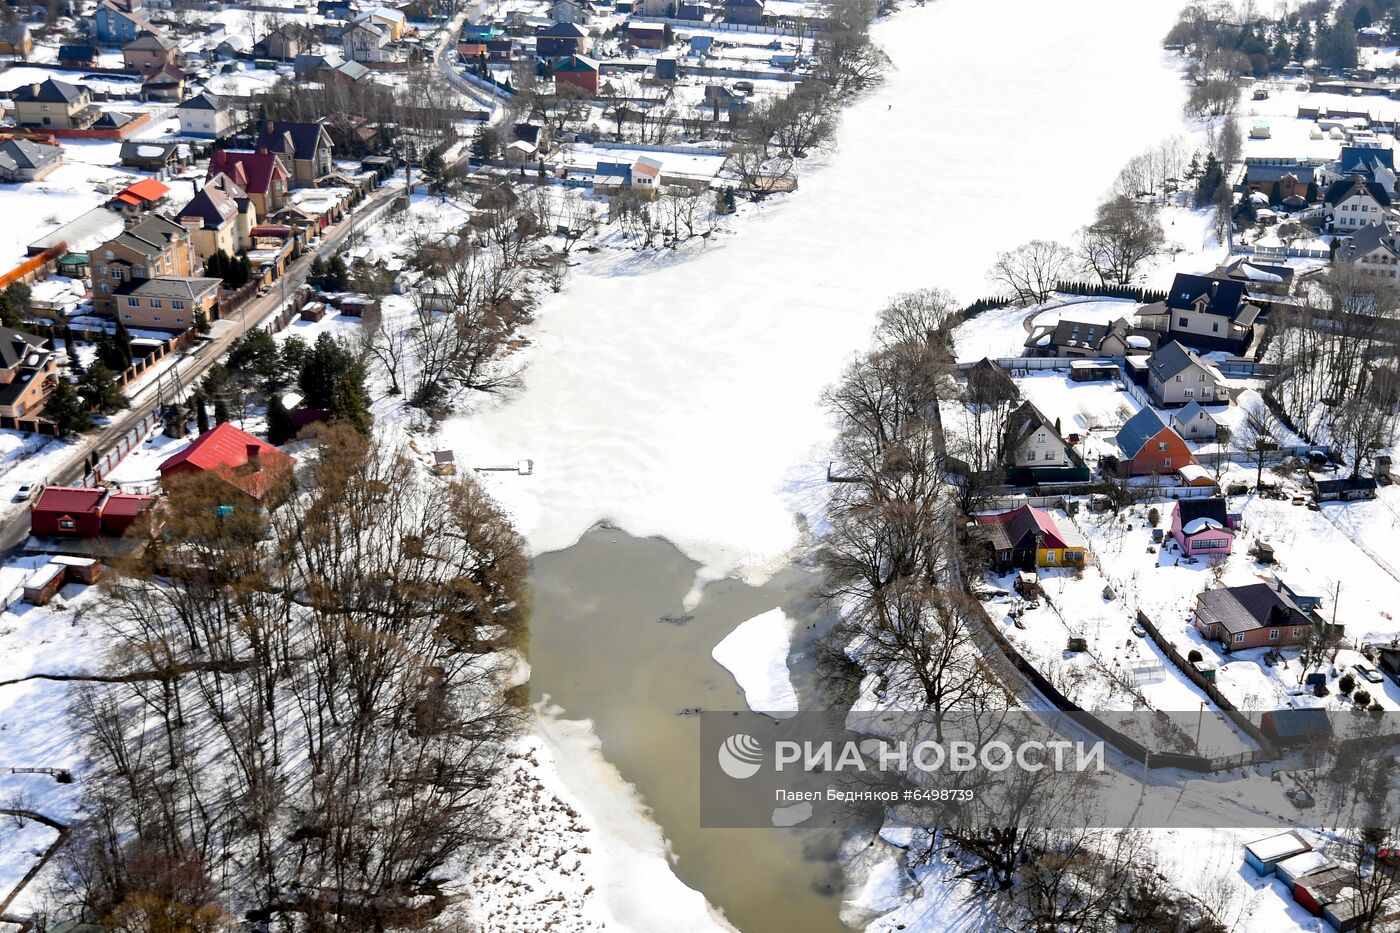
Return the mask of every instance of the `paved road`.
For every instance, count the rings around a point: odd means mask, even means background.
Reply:
[[[210,339],[180,354],[170,372],[178,372],[180,383],[187,386],[196,381],[227,352],[233,341],[251,326],[256,327],[272,316],[281,304],[285,294],[291,294],[306,281],[313,258],[332,254],[353,230],[365,225],[385,209],[403,189],[399,186],[378,189],[350,215],[325,231],[316,250],[306,253],[291,264],[283,278],[267,293],[248,302],[237,311],[216,323]],[[35,485],[48,484],[63,485],[79,481],[86,473],[88,464],[103,455],[156,408],[160,396],[155,383],[147,381],[129,400],[130,405],[101,430],[85,434],[64,464]],[[29,527],[28,509],[23,508],[0,525],[0,552],[10,552],[27,538]]]

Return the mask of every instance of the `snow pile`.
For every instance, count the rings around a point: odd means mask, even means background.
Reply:
[[[745,694],[746,702],[752,711],[769,713],[777,719],[798,710],[797,696],[789,675],[787,659],[794,623],[780,609],[775,608],[740,624],[712,650],[713,659],[731,673]]]

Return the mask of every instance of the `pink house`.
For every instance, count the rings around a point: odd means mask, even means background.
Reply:
[[[1226,556],[1232,552],[1233,532],[1226,508],[1225,499],[1218,497],[1201,499],[1182,499],[1177,501],[1173,513],[1171,534],[1186,555],[1205,557]]]

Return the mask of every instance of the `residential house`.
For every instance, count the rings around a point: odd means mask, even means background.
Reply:
[[[189,163],[190,156],[188,146],[177,141],[124,141],[121,145],[119,156],[121,166],[159,174],[181,170]]]
[[[136,283],[162,275],[188,276],[193,272],[194,256],[189,234],[181,225],[158,215],[151,214],[100,246],[92,255],[93,300],[95,311],[115,316],[118,308],[118,296]]]
[[[128,186],[111,199],[106,205],[111,209],[130,216],[138,215],[151,210],[165,202],[171,190],[167,185],[154,179],[144,179]]]
[[[1306,159],[1270,157],[1248,157],[1245,161],[1245,182],[1249,189],[1268,198],[1271,204],[1282,204],[1286,202],[1308,204],[1318,199],[1318,189],[1315,176],[1316,163]]]
[[[627,21],[627,41],[637,48],[660,50],[665,48],[665,28],[664,24],[642,22],[636,21]]]
[[[367,63],[380,63],[394,61],[397,55],[391,45],[387,29],[380,24],[366,20],[362,20],[349,25],[341,35],[342,51],[346,59],[356,62]]]
[[[516,139],[507,144],[504,151],[504,157],[507,162],[514,164],[520,164],[537,161],[538,151],[533,144],[523,140]]]
[[[292,187],[315,187],[332,172],[333,141],[321,122],[299,122],[267,121],[262,125],[255,144],[256,148],[278,155],[290,173]]]
[[[124,286],[118,296],[120,321],[127,326],[182,332],[194,326],[196,313],[202,313],[206,320],[214,320],[221,280],[217,278],[182,275],[162,275],[153,278],[136,281]]]
[[[574,22],[558,22],[536,32],[536,53],[540,58],[548,60],[578,54],[584,54],[590,49],[591,41],[586,29]]]
[[[1155,348],[1161,335],[1153,330],[1133,326],[1126,317],[1109,323],[1091,322],[1062,319],[1051,325],[1042,325],[1035,327],[1025,343],[1027,355],[1066,358],[1099,358],[1110,359],[1126,357],[1130,353],[1149,353]]]
[[[40,412],[58,378],[58,364],[54,352],[46,348],[43,338],[12,328],[0,327],[0,416],[11,418],[33,418]]]
[[[1083,565],[1088,551],[1087,542],[1075,526],[1067,520],[1060,522],[1050,512],[1028,505],[1009,511],[975,517],[972,536],[987,546],[990,560],[1000,573],[1014,569],[1030,571],[1039,568]]]
[[[228,150],[216,150],[210,160],[208,178],[222,173],[230,178],[251,200],[259,217],[266,218],[281,210],[285,204],[290,175],[280,156],[262,148],[255,152]]]
[[[513,126],[512,133],[514,139],[526,142],[535,147],[537,151],[548,151],[551,143],[551,132],[548,124],[518,123]]]
[[[43,179],[62,164],[62,147],[38,143],[23,139],[7,139],[0,143],[0,182],[11,183],[25,183]]]
[[[21,86],[12,93],[16,123],[23,127],[58,130],[91,128],[100,115],[100,110],[92,104],[90,93],[86,87],[48,78],[42,82]]]
[[[1233,540],[1233,525],[1228,514],[1225,500],[1217,496],[1203,499],[1178,499],[1174,505],[1171,529],[1171,535],[1185,555],[1207,558],[1228,556],[1231,552]]]
[[[21,20],[17,19],[11,22],[0,23],[0,54],[14,56],[20,59],[24,59],[32,52],[34,45],[28,24]]]
[[[1165,302],[1147,306],[1140,310],[1139,316],[1165,318],[1165,329],[1171,338],[1193,349],[1205,351],[1222,350],[1238,354],[1244,352],[1252,340],[1254,326],[1261,308],[1252,301],[1243,282],[1227,279],[1179,273],[1175,277]]]
[[[648,156],[638,158],[632,166],[631,177],[631,188],[646,196],[654,196],[659,190],[662,177],[662,164],[658,159]]]
[[[1164,424],[1152,409],[1145,407],[1125,423],[1114,439],[1122,453],[1121,467],[1129,476],[1166,475],[1176,473],[1184,467],[1196,465],[1195,458],[1183,439],[1171,428]]]
[[[1396,176],[1393,150],[1388,146],[1379,145],[1375,146],[1347,145],[1342,147],[1337,160],[1320,166],[1316,171],[1319,184],[1329,186],[1350,177],[1379,185],[1386,193],[1395,194]]]
[[[1031,402],[1027,401],[1009,415],[1002,443],[1002,458],[1007,474],[1007,482],[1013,485],[1031,485],[1049,482],[1086,482],[1089,478],[1089,470],[1080,456],[1061,434],[1058,426],[1054,424]]]
[[[109,0],[101,0],[93,15],[91,31],[93,36],[98,43],[106,45],[123,45],[135,39],[144,31],[153,31],[154,27],[144,16],[132,9],[125,9]]]
[[[1185,406],[1172,411],[1169,418],[1172,429],[1184,438],[1196,441],[1214,441],[1219,435],[1219,425],[1213,416],[1196,401],[1190,401]]]
[[[45,486],[30,508],[30,534],[37,537],[70,538],[97,538],[103,536],[118,537],[126,533],[140,515],[154,507],[157,497],[118,492],[106,487],[79,487]]]
[[[270,31],[252,46],[252,57],[259,59],[270,59],[280,61],[292,61],[299,56],[304,46],[304,30],[299,24],[285,23]]]
[[[218,173],[211,176],[197,194],[179,212],[177,219],[189,231],[195,252],[202,263],[221,252],[231,258],[252,245],[252,231],[257,223],[257,211],[248,194],[224,173]]]
[[[762,25],[764,9],[763,0],[724,0],[723,9],[723,20],[728,23],[733,23],[749,25]]]
[[[99,113],[91,128],[102,130],[116,130],[122,136],[134,129],[133,122],[135,118],[133,114],[110,110],[104,110]]]
[[[407,21],[405,15],[399,10],[382,6],[378,6],[361,13],[355,17],[354,23],[371,23],[383,28],[390,42],[397,42],[404,38],[407,27]]]
[[[1368,181],[1358,176],[1349,176],[1335,182],[1328,187],[1323,199],[1327,210],[1326,221],[1329,232],[1340,234],[1348,233],[1385,220],[1391,205],[1391,195],[1381,183]]]
[[[142,84],[142,97],[146,100],[169,101],[178,101],[184,98],[187,73],[175,65],[166,65],[148,77]]]
[[[278,493],[290,477],[295,460],[276,447],[226,422],[201,435],[186,448],[162,462],[158,468],[163,484],[181,475],[208,473],[218,477],[240,493],[254,500],[264,500]]]
[[[1154,398],[1165,407],[1185,405],[1189,402],[1215,403],[1228,401],[1228,392],[1220,385],[1218,373],[1191,350],[1173,339],[1157,350],[1148,360],[1148,387]]]
[[[219,138],[232,132],[235,127],[235,114],[223,97],[204,91],[180,103],[177,109],[181,135],[202,138]]]
[[[337,54],[301,53],[293,60],[293,68],[295,76],[300,79],[319,80],[334,68],[343,63],[344,59]]]
[[[95,65],[98,57],[98,52],[96,47],[90,44],[64,44],[59,47],[57,54],[57,62],[62,66],[70,68],[90,68]]]
[[[966,371],[966,384],[964,390],[964,399],[969,406],[988,407],[1003,403],[1014,403],[1021,399],[1019,388],[1004,367],[985,356]]]
[[[1265,582],[1241,586],[1212,589],[1198,595],[1194,615],[1194,626],[1203,637],[1222,643],[1227,651],[1298,644],[1307,640],[1314,629],[1312,619],[1284,594]]]
[[[553,66],[555,84],[566,83],[579,88],[592,96],[597,96],[599,86],[600,64],[597,60],[581,55],[575,54],[559,60]]]
[[[1343,237],[1340,245],[1333,256],[1334,263],[1344,264],[1367,276],[1392,283],[1400,277],[1400,240],[1393,225],[1389,223],[1374,223]]]
[[[550,16],[556,23],[565,23],[582,25],[588,23],[591,16],[586,5],[575,0],[555,0],[551,7]]]
[[[128,69],[144,76],[152,75],[164,68],[175,64],[178,53],[178,44],[154,30],[144,32],[122,48],[123,59]]]

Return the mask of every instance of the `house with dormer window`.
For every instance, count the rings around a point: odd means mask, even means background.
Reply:
[[[1349,233],[1374,224],[1382,223],[1389,213],[1392,201],[1383,184],[1366,180],[1361,176],[1353,175],[1338,181],[1329,186],[1324,197],[1326,212],[1326,222],[1329,232],[1341,234]]]
[[[1177,273],[1165,301],[1146,306],[1138,312],[1139,319],[1160,319],[1158,327],[1179,343],[1198,351],[1223,351],[1240,355],[1247,349],[1253,338],[1254,326],[1262,309],[1250,296],[1245,282],[1227,278]]]

